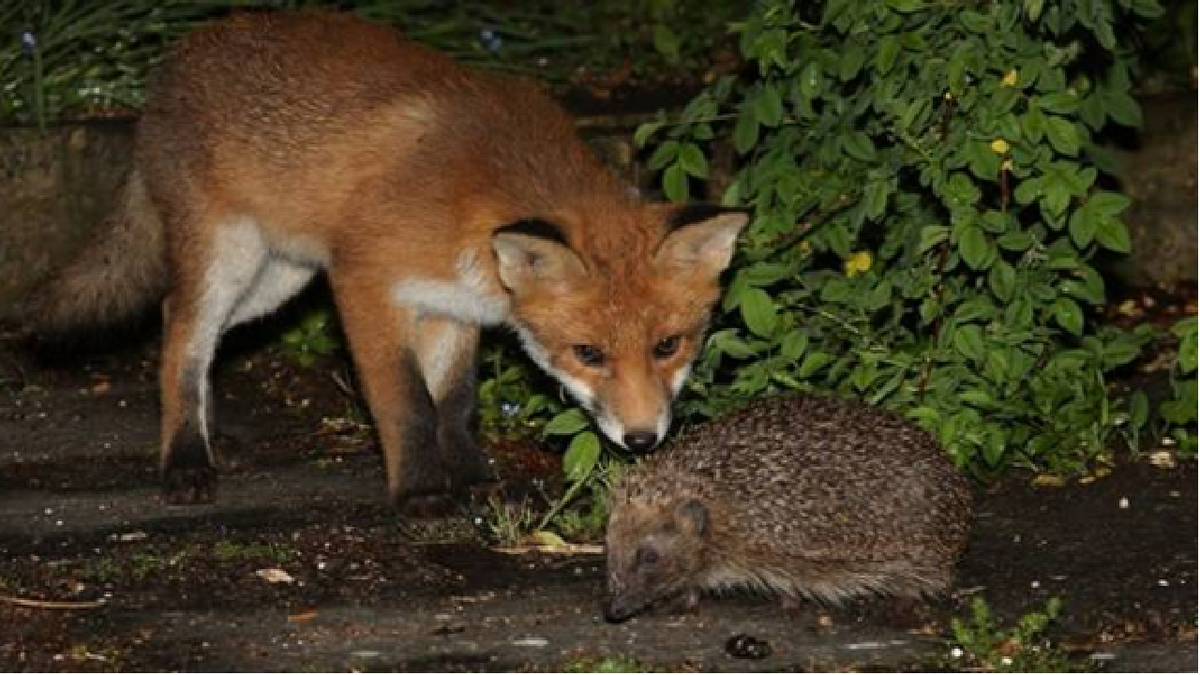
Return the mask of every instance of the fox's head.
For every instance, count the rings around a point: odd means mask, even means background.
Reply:
[[[737,237],[749,219],[745,213],[706,206],[645,206],[619,214],[596,215],[597,222],[568,221],[570,214],[523,221],[498,230],[492,238],[500,279],[512,297],[511,321],[530,357],[559,381],[594,416],[606,437],[633,451],[647,451],[663,439],[671,422],[671,403],[682,388],[702,343],[712,307],[720,296],[719,277],[730,263]],[[588,234],[572,241],[567,232]]]

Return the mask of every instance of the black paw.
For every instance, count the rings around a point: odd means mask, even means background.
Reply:
[[[217,483],[217,473],[215,469],[209,466],[169,467],[162,472],[162,483],[164,498],[167,503],[178,505],[184,505],[212,503],[215,499]]]
[[[167,502],[173,504],[190,504],[209,503],[213,501],[216,493],[217,473],[204,438],[193,424],[184,424],[175,435],[163,460],[161,474],[164,497]]]
[[[447,494],[424,494],[418,495],[402,496],[393,500],[393,504],[403,517],[415,519],[442,519],[462,515],[464,511],[462,504]]]
[[[475,441],[468,436],[462,435],[454,435],[458,437],[443,438],[444,455],[452,490],[459,494],[474,492],[477,487],[488,491],[494,491],[499,483],[499,478],[491,460]]]

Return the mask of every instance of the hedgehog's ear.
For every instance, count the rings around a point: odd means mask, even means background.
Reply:
[[[675,509],[676,521],[679,529],[685,533],[700,536],[707,536],[709,524],[709,515],[706,507],[699,499],[691,498],[678,504]]]

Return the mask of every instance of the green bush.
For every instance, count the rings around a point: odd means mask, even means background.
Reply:
[[[1106,388],[1106,374],[1132,361],[1151,334],[1097,326],[1092,311],[1105,302],[1105,282],[1093,263],[1101,252],[1127,253],[1130,239],[1120,218],[1130,199],[1110,189],[1112,160],[1101,142],[1109,125],[1138,126],[1142,116],[1129,88],[1137,73],[1133,30],[1161,12],[1154,0],[888,1],[880,2],[767,0],[734,29],[750,67],[741,77],[724,77],[690,103],[679,121],[661,120],[638,131],[638,142],[655,144],[650,166],[662,170],[663,190],[674,200],[689,199],[694,180],[709,176],[708,152],[730,141],[741,163],[722,201],[750,206],[756,212],[707,348],[691,381],[685,412],[708,417],[743,399],[789,389],[827,389],[903,411],[938,437],[961,466],[984,478],[1013,465],[1060,472],[1076,470],[1105,453],[1107,442],[1127,416]]]

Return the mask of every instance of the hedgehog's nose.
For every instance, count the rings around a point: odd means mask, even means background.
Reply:
[[[625,446],[630,450],[636,452],[644,452],[654,447],[658,440],[656,432],[636,431],[625,434],[622,439]]]

